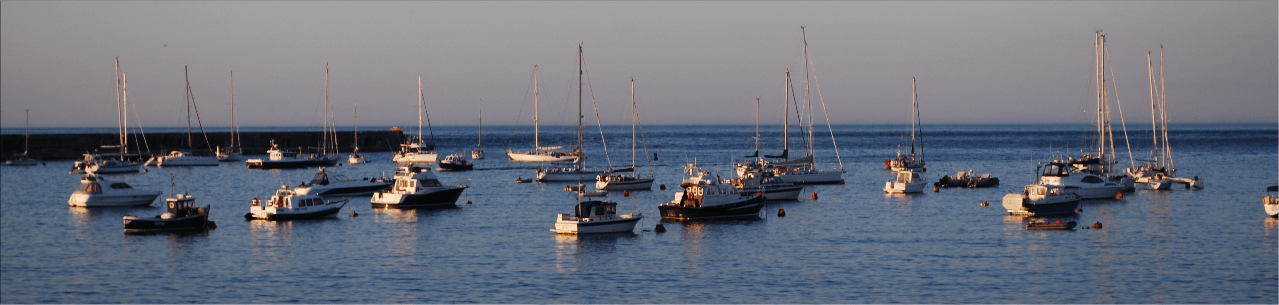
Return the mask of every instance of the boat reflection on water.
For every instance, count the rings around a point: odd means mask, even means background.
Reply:
[[[596,267],[590,266],[617,266],[619,258],[617,254],[619,243],[633,243],[638,239],[638,235],[632,232],[620,232],[618,233],[581,234],[551,234],[555,241],[556,264],[555,264],[556,272],[561,273],[577,272],[583,269],[589,270]]]

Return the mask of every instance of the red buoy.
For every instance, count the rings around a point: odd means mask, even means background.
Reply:
[[[933,191],[935,192],[939,192],[939,187],[937,186],[935,186]]]
[[[1121,193],[1119,193],[1116,195],[1116,199],[1120,199],[1121,201],[1123,198],[1123,194]]]
[[[984,207],[989,205],[988,201],[984,201],[981,203],[981,207],[982,206]]]
[[[660,190],[666,190],[666,186],[664,184],[660,184],[662,185],[659,185]]]
[[[625,198],[626,197],[629,197],[630,193],[629,194],[629,190],[624,190],[623,194]]]
[[[1092,228],[1097,229],[1101,229],[1103,227],[1102,223],[1098,222],[1097,222],[1092,225]]]
[[[786,215],[785,210],[783,209],[779,209],[777,213],[777,216],[780,217],[785,217]]]
[[[811,197],[813,201],[818,199],[818,195],[816,193],[812,193]]]

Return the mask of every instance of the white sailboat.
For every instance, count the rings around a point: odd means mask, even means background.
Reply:
[[[1099,31],[1095,33],[1096,66],[1095,70],[1096,90],[1096,102],[1095,121],[1097,128],[1097,137],[1096,150],[1082,155],[1079,159],[1071,158],[1067,159],[1072,171],[1095,175],[1109,181],[1122,185],[1126,191],[1134,188],[1134,179],[1117,170],[1113,170],[1113,165],[1118,163],[1116,147],[1111,119],[1111,111],[1109,86],[1108,82],[1113,83],[1113,68],[1110,78],[1106,76],[1109,58],[1107,45],[1104,31]],[[1131,157],[1131,151],[1129,147],[1129,154]],[[1089,199],[1087,195],[1084,199]]]
[[[29,158],[28,154],[29,148],[29,109],[25,109],[25,118],[24,140],[24,149],[23,153],[16,155],[14,159],[6,161],[5,164],[11,166],[33,166],[39,164],[40,160]]]
[[[189,80],[189,74],[185,65],[184,67],[184,76],[186,79],[186,96],[188,124],[187,135],[187,147],[184,149],[176,149],[172,150],[166,155],[154,158],[154,165],[159,167],[168,166],[217,166],[220,159],[216,156],[200,156],[192,154],[194,147],[191,126],[191,110],[195,103]],[[202,123],[200,123],[200,128],[203,135],[204,133]],[[205,136],[206,144],[208,143],[207,133]],[[197,119],[199,115],[197,106]],[[150,160],[147,164],[151,164]]]
[[[538,66],[534,65],[534,115],[533,119],[534,129],[534,151],[518,152],[508,148],[507,154],[510,161],[515,162],[550,162],[577,161],[580,154],[580,150],[576,150],[567,152],[559,151],[564,146],[550,146],[544,147],[540,145],[540,129],[539,106],[538,79]]]
[[[232,129],[230,134],[231,144],[224,150],[219,149],[217,155],[221,162],[228,162],[241,161],[243,160],[239,129],[235,114],[234,85],[233,71],[232,70],[231,75],[231,127]]]
[[[1125,173],[1133,177],[1136,183],[1147,184],[1152,190],[1169,190],[1173,184],[1183,184],[1188,188],[1193,187],[1200,190],[1203,184],[1197,179],[1191,179],[1176,177],[1176,167],[1173,160],[1167,127],[1168,123],[1164,85],[1163,70],[1163,49],[1161,45],[1161,64],[1158,85],[1154,78],[1150,52],[1148,52],[1148,70],[1152,110],[1152,137],[1153,143],[1151,157],[1138,167],[1126,169]]]
[[[574,159],[575,161],[570,165],[566,167],[539,167],[536,171],[536,176],[538,181],[546,182],[559,181],[585,181],[594,180],[603,171],[594,171],[585,169],[583,159]],[[578,140],[576,150],[579,156],[584,156],[583,142],[582,101],[582,93],[584,61],[584,57],[582,51],[582,47],[579,43],[579,91]]]
[[[128,128],[127,111],[128,113],[127,94],[127,75],[120,72],[118,57],[115,60],[116,72],[119,77],[117,79],[117,109],[120,145],[116,146],[103,146],[103,148],[119,148],[119,158],[115,160],[108,160],[96,155],[86,155],[86,159],[84,163],[84,171],[88,173],[104,174],[125,173],[136,173],[140,171],[140,164],[133,162],[127,160]]]
[[[651,190],[654,178],[642,178],[637,172],[636,126],[640,125],[639,116],[634,96],[634,79],[631,80],[632,109],[633,113],[632,118],[632,166],[624,169],[612,170],[597,177],[596,190]],[[650,177],[655,177],[651,162],[646,158],[650,172]],[[646,156],[648,156],[647,146],[645,141],[645,145]],[[632,175],[625,175],[626,171],[632,173]]]
[[[912,75],[912,135],[911,150],[908,158],[904,158],[899,151],[897,158],[893,163],[901,165],[893,170],[896,180],[887,181],[883,190],[887,193],[918,193],[923,191],[927,184],[927,179],[917,173],[926,171],[923,155],[922,132],[919,126],[919,115],[915,79]],[[916,132],[919,131],[919,154],[917,158],[915,147],[916,143]]]
[[[418,113],[419,118],[418,133],[415,139],[410,140],[410,143],[401,144],[401,150],[393,155],[393,162],[402,164],[407,163],[436,163],[438,159],[439,155],[434,149],[434,142],[433,131],[431,135],[433,141],[429,144],[425,144],[422,135],[422,122],[424,102],[421,81],[421,76],[419,75],[418,80],[419,90]]]
[[[324,109],[321,139],[321,146],[318,151],[314,150],[310,153],[304,153],[300,146],[297,151],[286,151],[275,143],[274,139],[270,140],[271,148],[267,150],[268,159],[257,158],[249,159],[245,162],[247,168],[274,169],[301,168],[319,166],[332,166],[340,162],[340,154],[337,148],[336,139],[335,120],[333,116],[334,110],[329,98],[329,67],[326,62],[324,89]]]
[[[353,152],[349,156],[347,161],[351,164],[355,164],[368,163],[364,155],[359,153],[358,125],[358,102],[359,101],[355,102],[354,127],[354,145]]]
[[[479,118],[477,124],[477,144],[476,149],[471,152],[472,159],[476,160],[485,159],[485,153],[482,147],[482,99],[479,104],[480,111],[478,116]]]

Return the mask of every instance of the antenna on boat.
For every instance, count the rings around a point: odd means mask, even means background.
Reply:
[[[175,176],[172,172],[171,174],[170,173],[171,177],[170,193],[176,195],[173,190],[175,185]]]

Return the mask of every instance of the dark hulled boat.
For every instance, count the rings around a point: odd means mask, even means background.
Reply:
[[[166,213],[150,218],[142,218],[131,215],[123,215],[123,225],[126,232],[176,231],[181,230],[203,230],[210,227],[208,219],[210,206],[196,207],[194,198],[188,194],[180,194],[166,200],[168,207]]]
[[[659,209],[662,219],[684,220],[718,218],[747,217],[757,217],[766,199],[762,195],[754,193],[742,193],[736,188],[731,185],[719,183],[707,172],[702,171],[695,165],[690,164],[685,167],[686,178],[681,184],[685,191],[676,193],[673,201],[660,205]]]

